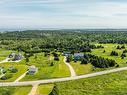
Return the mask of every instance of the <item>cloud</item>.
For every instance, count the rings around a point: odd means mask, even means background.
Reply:
[[[77,27],[75,28],[92,27],[127,27],[127,21],[126,23],[127,17],[126,18],[127,10],[127,2],[124,0],[3,0],[1,1],[0,2],[0,28],[4,27],[17,28],[15,27],[35,28],[39,28],[52,27],[69,28]]]

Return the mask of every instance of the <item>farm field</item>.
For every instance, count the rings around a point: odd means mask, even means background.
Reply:
[[[126,82],[127,78],[127,71],[122,71],[120,72],[114,73],[106,75],[103,75],[91,78],[77,80],[73,81],[58,83],[56,84],[59,91],[59,95],[126,95],[127,93],[127,80]]]
[[[0,95],[28,95],[28,94],[30,91],[32,87],[31,86],[28,86],[24,87],[0,87]]]

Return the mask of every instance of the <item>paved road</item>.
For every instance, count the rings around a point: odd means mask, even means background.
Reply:
[[[34,84],[29,94],[27,95],[36,95],[37,90],[38,86],[38,84],[35,85]]]
[[[32,81],[18,82],[12,82],[0,83],[0,86],[26,86],[30,85],[45,84],[50,83],[61,82],[65,81],[74,80],[85,78],[93,77],[101,75],[108,74],[115,72],[126,70],[127,70],[127,67],[121,67],[123,68],[118,68],[110,70],[107,70],[99,72],[89,74],[78,76],[72,77],[60,78],[54,79],[40,80]]]
[[[68,66],[71,73],[71,77],[75,77],[76,75],[76,74],[73,68],[70,64],[71,63],[66,62],[66,57],[64,57],[64,63]]]

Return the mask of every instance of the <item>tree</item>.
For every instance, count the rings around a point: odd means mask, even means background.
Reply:
[[[27,57],[26,60],[26,62],[29,62],[29,57]]]
[[[110,55],[113,56],[118,56],[118,53],[116,51],[112,51]]]
[[[122,53],[121,57],[123,60],[125,56],[126,58],[126,54],[124,53]]]
[[[88,64],[87,60],[85,58],[81,60],[81,64]]]

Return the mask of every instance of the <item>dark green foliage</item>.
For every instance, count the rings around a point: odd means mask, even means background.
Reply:
[[[112,51],[110,55],[113,56],[118,56],[118,53],[116,51]]]
[[[86,60],[85,58],[81,60],[81,64],[88,64],[87,59]]]
[[[125,56],[126,58],[126,54],[124,53],[122,53],[121,57],[123,60]]]
[[[56,85],[55,85],[52,91],[49,95],[59,95],[59,91]]]
[[[52,62],[51,61],[50,66],[54,66],[54,63]]]
[[[56,61],[59,61],[59,57],[57,56],[58,57],[54,57],[55,62]]]
[[[114,60],[110,59],[107,59],[100,57],[90,54],[86,54],[83,56],[90,56],[88,58],[90,59],[86,59],[87,61],[91,63],[94,67],[102,68],[106,68],[115,66],[117,64]]]
[[[12,78],[14,76],[11,74],[5,74],[2,78],[1,76],[1,80],[6,80]]]
[[[9,73],[14,73],[18,72],[18,69],[13,67],[9,67],[11,68],[7,69],[11,72]]]
[[[123,49],[123,53],[127,53],[127,52],[126,48],[124,51]]]
[[[103,53],[107,52],[105,51],[104,49]]]

